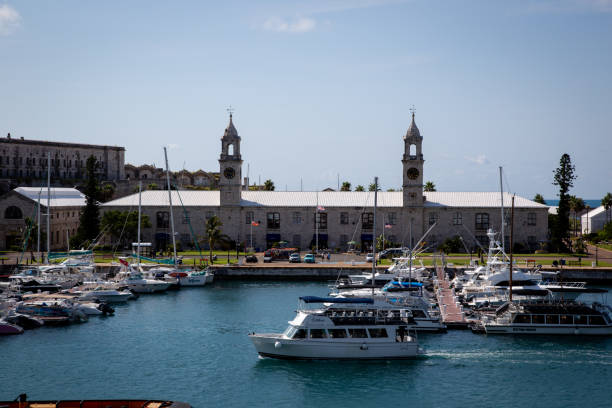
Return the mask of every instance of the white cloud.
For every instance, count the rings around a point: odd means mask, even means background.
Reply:
[[[13,8],[6,4],[2,4],[4,5],[0,5],[0,36],[6,36],[11,34],[20,26],[21,18],[20,14]]]
[[[263,25],[263,28],[268,31],[284,32],[293,33],[303,33],[311,31],[316,27],[316,21],[311,18],[301,17],[296,20],[291,22],[277,17],[272,17],[265,21]]]
[[[473,163],[480,165],[482,165],[490,163],[489,159],[483,154],[481,154],[475,157],[470,157],[466,156],[465,159]]]

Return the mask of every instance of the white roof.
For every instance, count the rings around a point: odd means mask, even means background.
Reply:
[[[241,206],[246,207],[315,207],[319,205],[323,207],[373,207],[374,192],[290,192],[268,191],[241,191]],[[425,192],[426,200],[425,207],[466,207],[477,208],[494,207],[499,208],[501,204],[500,192]],[[216,207],[220,206],[220,191],[190,190],[180,190],[180,197],[184,206]],[[168,206],[168,193],[164,190],[142,191],[142,206]],[[403,207],[403,192],[378,192],[378,207]],[[137,193],[102,204],[109,207],[138,207],[138,195]],[[516,195],[515,200],[515,208],[549,208],[547,206]],[[180,206],[179,192],[172,190],[172,201],[174,206]],[[509,208],[511,204],[511,194],[504,192],[504,206]]]
[[[604,214],[605,216],[605,208],[604,206],[600,206],[598,207],[593,209],[589,211],[589,212],[582,215],[581,218],[582,219],[586,221],[587,218],[592,218],[597,216],[600,214]]]
[[[57,207],[85,206],[87,197],[75,188],[62,188],[52,187],[50,190],[50,207]],[[47,207],[47,202],[48,192],[47,187],[17,187],[13,191],[33,201],[38,201],[38,196],[40,191],[41,206]]]

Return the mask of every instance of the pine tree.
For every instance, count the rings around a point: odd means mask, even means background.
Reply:
[[[77,231],[77,235],[74,240],[78,245],[95,240],[100,231],[99,199],[100,193],[100,184],[95,172],[99,164],[93,155],[86,160],[86,181],[85,188],[83,192],[86,197],[86,204],[80,216],[80,223]]]
[[[559,203],[556,220],[555,224],[551,230],[551,245],[554,250],[560,252],[568,252],[570,245],[569,227],[570,227],[569,219],[570,207],[570,197],[568,193],[570,188],[573,187],[573,182],[576,178],[575,173],[575,167],[572,165],[570,156],[567,154],[563,154],[560,161],[559,167],[554,171],[554,178],[553,185],[559,186]]]

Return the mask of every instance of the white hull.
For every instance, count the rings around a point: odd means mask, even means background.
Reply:
[[[108,303],[120,303],[127,302],[133,295],[127,292],[123,293],[122,292],[112,293],[104,293],[105,291],[98,292],[92,291],[94,292],[89,292],[85,294],[80,297],[81,300],[97,300]]]
[[[153,284],[145,283],[127,283],[128,288],[132,291],[138,293],[154,293],[166,291],[170,284],[171,283],[157,283]]]
[[[195,275],[197,276],[192,276],[180,277],[179,280],[179,285],[182,286],[204,286],[207,282],[207,275]]]
[[[510,325],[484,324],[484,327],[487,334],[532,334],[555,335],[612,335],[612,327],[605,327],[565,325],[548,325],[544,326],[534,325]]]
[[[332,341],[327,339],[315,340],[297,340],[284,338],[279,334],[251,334],[250,337],[259,355],[266,357],[285,359],[397,359],[413,358],[419,355],[417,341],[402,342],[388,341],[379,341],[367,338],[363,339],[336,339]]]

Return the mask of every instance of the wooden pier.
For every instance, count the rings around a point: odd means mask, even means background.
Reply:
[[[450,283],[448,277],[445,272],[443,265],[436,263],[437,288],[436,295],[438,301],[440,312],[443,322],[447,327],[449,329],[467,329],[468,323],[465,318],[462,306],[459,303],[455,294],[454,289],[450,289]]]

